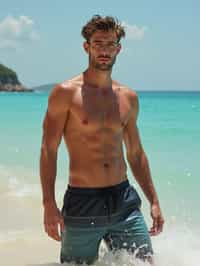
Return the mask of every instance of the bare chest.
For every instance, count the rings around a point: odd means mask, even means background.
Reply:
[[[122,128],[126,125],[129,116],[130,110],[130,106],[126,97],[121,93],[116,92],[112,91],[98,91],[90,92],[86,91],[82,91],[74,96],[73,102],[71,110],[72,114],[76,119],[76,121],[79,125],[83,127],[96,129],[103,128],[109,128],[114,130],[118,130]]]

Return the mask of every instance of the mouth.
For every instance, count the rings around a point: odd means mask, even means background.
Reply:
[[[106,62],[110,61],[110,58],[100,57],[97,59],[102,62]]]

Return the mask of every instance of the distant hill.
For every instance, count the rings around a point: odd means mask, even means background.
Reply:
[[[6,78],[11,77],[16,78],[16,73],[12,70],[2,64],[0,64],[0,76],[4,76]]]
[[[0,91],[15,92],[31,92],[32,90],[27,88],[21,84],[19,80],[18,79],[16,72],[15,72],[11,69],[2,64],[0,64]]]
[[[54,84],[48,84],[42,85],[35,87],[31,88],[35,91],[42,91],[49,92],[53,89],[56,84],[57,83],[52,83]]]

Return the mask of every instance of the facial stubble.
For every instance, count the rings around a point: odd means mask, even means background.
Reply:
[[[98,63],[95,59],[95,58],[91,56],[91,53],[89,53],[89,61],[90,65],[92,65],[95,69],[103,71],[108,71],[112,70],[112,68],[116,61],[116,56],[112,58],[111,62],[109,63]],[[106,56],[105,57],[106,59]],[[110,57],[109,58],[110,60]]]

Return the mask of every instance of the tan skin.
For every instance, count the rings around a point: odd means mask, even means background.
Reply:
[[[55,185],[57,156],[58,148],[63,136],[69,155],[70,160],[69,171],[69,185],[76,187],[105,187],[118,184],[127,179],[126,172],[127,167],[125,161],[122,148],[123,140],[125,144],[127,157],[128,162],[137,181],[141,187],[150,203],[153,222],[150,232],[151,235],[157,235],[162,231],[164,220],[161,211],[157,195],[152,180],[147,157],[143,149],[136,124],[139,110],[137,93],[132,90],[111,79],[112,66],[114,63],[117,55],[120,51],[121,45],[117,43],[117,37],[115,32],[96,31],[92,36],[89,42],[84,42],[84,49],[89,55],[89,67],[85,72],[75,77],[56,86],[49,97],[48,106],[43,125],[43,133],[40,162],[40,172],[43,195],[44,215],[44,224],[46,233],[54,239],[60,241],[59,226],[62,231],[65,228],[63,218],[57,206],[55,198]]]

